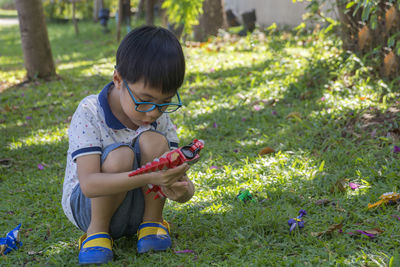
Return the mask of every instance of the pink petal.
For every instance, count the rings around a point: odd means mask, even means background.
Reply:
[[[355,183],[350,182],[349,185],[352,190],[354,190],[360,187],[360,185]]]
[[[213,124],[213,128],[217,128],[218,126],[215,121]]]
[[[253,109],[257,111],[261,110],[261,106],[257,105],[256,105],[252,108],[255,108]]]
[[[208,169],[218,169],[220,167],[216,166],[212,166]]]
[[[44,168],[45,167],[41,164],[38,164],[37,166],[39,170],[43,170]]]

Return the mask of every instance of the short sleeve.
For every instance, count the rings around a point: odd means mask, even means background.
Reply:
[[[69,150],[71,154],[72,160],[75,161],[77,157],[90,154],[102,154],[101,135],[99,126],[97,122],[97,108],[86,99],[84,99],[80,104],[77,109],[72,118],[70,127],[68,131],[69,139]]]
[[[159,119],[158,123],[157,121],[158,126],[156,130],[164,134],[169,142],[170,148],[173,149],[178,148],[179,144],[179,140],[176,131],[176,127],[173,123],[168,114],[164,113]]]

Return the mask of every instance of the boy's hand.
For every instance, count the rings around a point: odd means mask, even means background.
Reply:
[[[151,182],[152,183],[156,185],[167,187],[169,187],[179,180],[183,179],[183,177],[188,169],[190,168],[188,164],[185,163],[181,165],[174,168],[163,171],[161,171],[156,180]]]
[[[164,187],[166,186],[162,186],[162,190],[168,199],[182,203],[183,203],[191,199],[194,194],[194,186],[193,184],[186,175],[184,177],[170,186]]]

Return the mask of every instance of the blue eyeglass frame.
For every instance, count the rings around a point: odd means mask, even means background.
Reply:
[[[144,112],[149,112],[153,110],[157,107],[160,112],[163,113],[171,113],[176,111],[183,106],[182,105],[182,104],[180,96],[178,92],[176,93],[178,98],[179,103],[172,103],[158,104],[151,102],[138,102],[135,98],[130,88],[129,87],[127,82],[123,78],[123,81],[128,91],[128,92],[135,104],[135,109],[136,111],[146,113]],[[145,111],[142,111],[138,110],[138,106],[141,104],[145,104],[149,105],[149,104],[153,105],[152,108],[149,109]],[[177,106],[177,109],[173,111],[167,112],[162,110],[162,107],[167,106],[171,106],[169,105]]]

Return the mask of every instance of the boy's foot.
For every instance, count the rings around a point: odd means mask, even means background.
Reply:
[[[111,237],[108,233],[104,232],[100,232],[87,236],[85,233],[79,240],[79,250],[80,248],[79,257],[79,264],[101,264],[109,262],[113,259],[112,244],[113,242]]]
[[[137,247],[139,253],[144,253],[150,251],[150,250],[159,251],[167,250],[172,244],[170,236],[169,237],[170,229],[169,224],[164,220],[162,223],[158,222],[144,222],[139,226],[138,235],[138,240]]]

